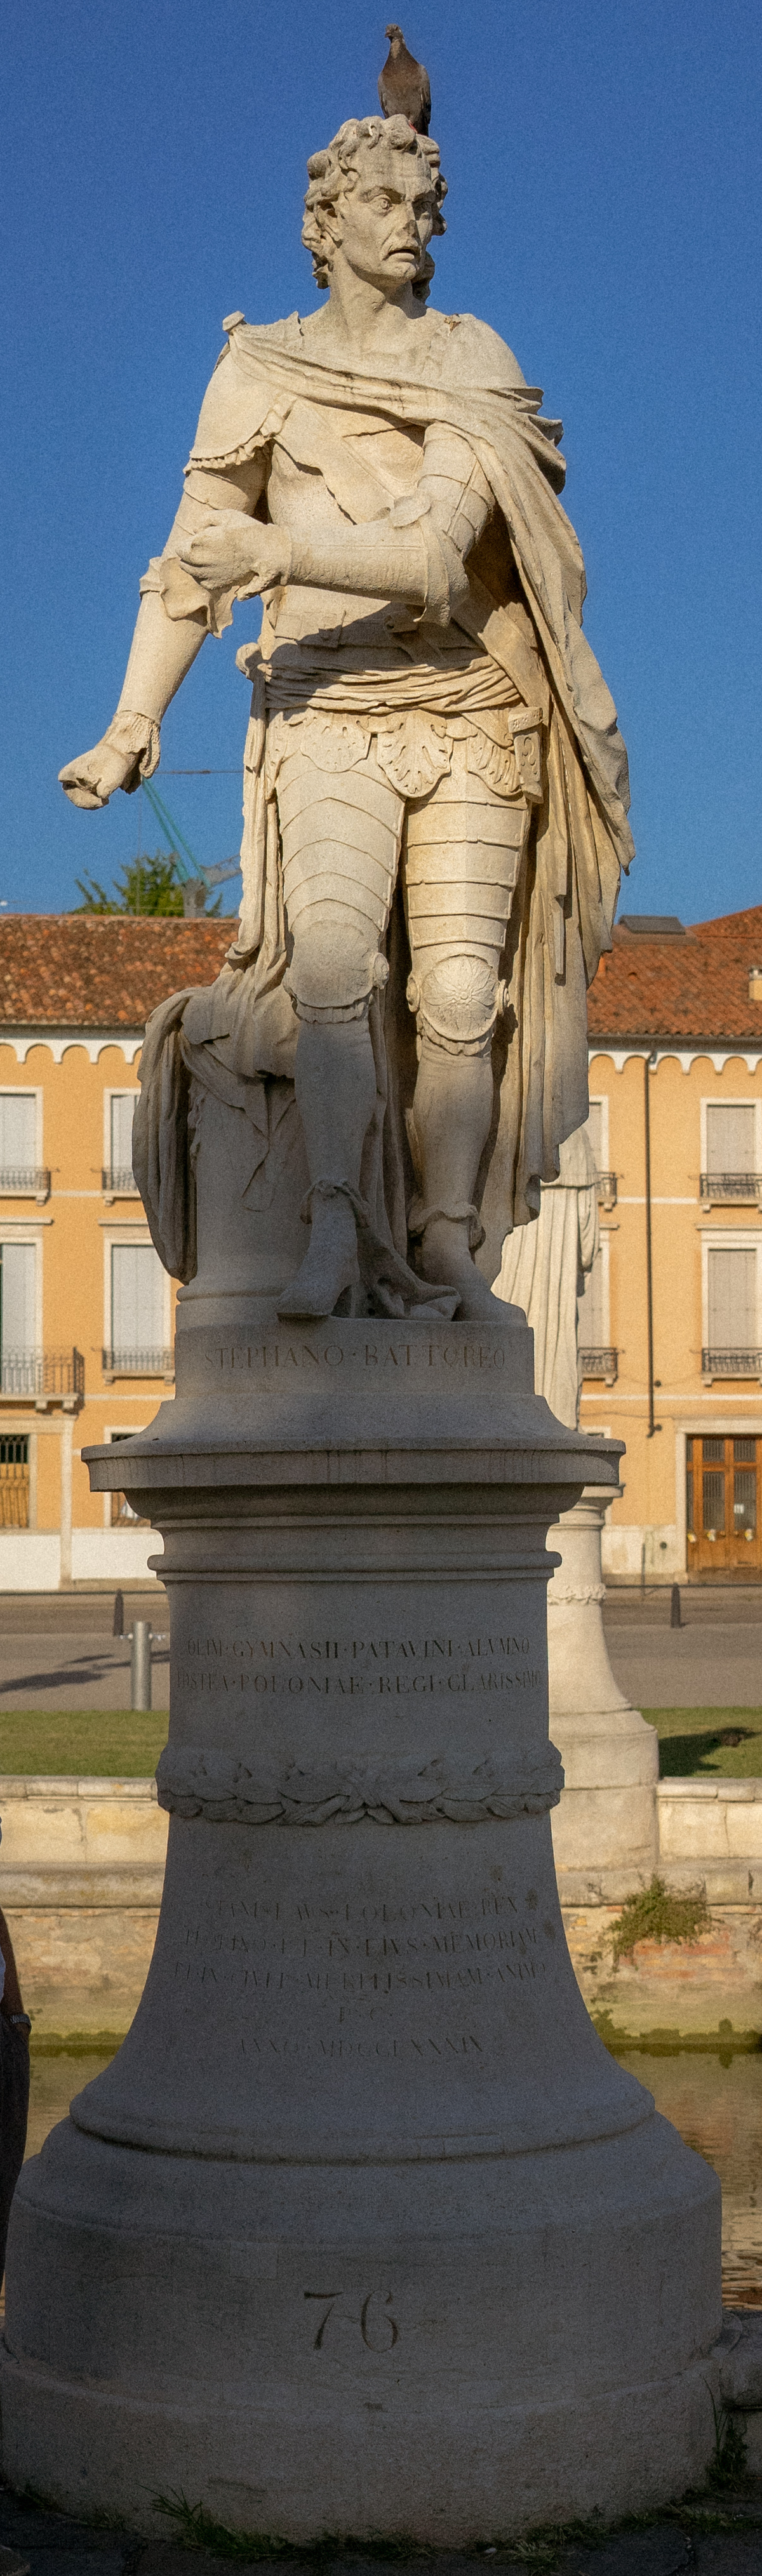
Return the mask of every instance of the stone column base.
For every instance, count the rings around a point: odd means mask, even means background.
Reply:
[[[591,1485],[548,1535],[548,1546],[562,1555],[548,1592],[549,1711],[551,1732],[564,1766],[565,1788],[553,1818],[553,1844],[560,1889],[565,1901],[576,1901],[583,1886],[598,1887],[603,1872],[629,1872],[633,1888],[648,1883],[658,1865],[657,1789],[659,1756],[656,1732],[627,1702],[611,1671],[602,1619],[601,1529],[611,1493]]]

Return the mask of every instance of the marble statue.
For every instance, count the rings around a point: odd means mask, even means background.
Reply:
[[[589,1137],[583,1126],[561,1144],[558,1181],[543,1184],[537,1225],[512,1230],[504,1243],[497,1293],[523,1310],[534,1333],[536,1390],[545,1396],[556,1418],[574,1428],[579,1422],[578,1302],[598,1251],[599,1235],[595,1161]]]
[[[561,505],[560,423],[546,420],[511,351],[486,323],[425,308],[445,190],[437,145],[398,116],[350,119],[310,162],[304,235],[327,306],[263,327],[231,314],[186,469],[184,496],[162,555],[149,564],[120,704],[99,745],[60,772],[67,796],[92,809],[156,770],[161,718],[207,637],[231,623],[233,601],[262,596],[261,640],[237,656],[254,692],[245,759],[244,893],[238,935],[217,983],[202,997],[174,996],[148,1027],[136,1165],[155,1241],[168,1266],[187,1282],[195,1269],[193,1132],[204,1096],[244,1114],[276,1158],[282,1114],[295,1095],[306,1154],[308,1249],[301,1260],[283,1240],[277,1307],[282,1318],[416,1311],[495,1321],[492,1290],[506,1230],[537,1216],[541,1185],[557,1177],[559,1147],[587,1114],[585,989],[609,940],[620,871],[630,858],[627,764],[611,698],[580,626],[586,584],[579,546]]]

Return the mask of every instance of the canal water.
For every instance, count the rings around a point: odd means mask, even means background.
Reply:
[[[737,2054],[724,2064],[713,2054],[648,2055],[637,2051],[621,2059],[654,2096],[657,2108],[671,2120],[691,2147],[703,2154],[719,2175],[723,2193],[723,2294],[727,2304],[762,2306],[762,2051]],[[67,2114],[70,2099],[110,2061],[105,2056],[33,2056],[27,2154],[38,2153],[50,2129]]]

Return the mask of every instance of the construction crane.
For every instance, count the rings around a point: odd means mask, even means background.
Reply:
[[[186,917],[197,917],[203,914],[208,894],[212,887],[232,879],[239,871],[239,859],[206,865],[200,863],[181,834],[169,811],[151,783],[144,779],[141,785],[174,858],[183,893],[183,912]]]

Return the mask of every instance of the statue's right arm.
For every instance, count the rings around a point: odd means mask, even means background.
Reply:
[[[118,787],[130,793],[158,767],[159,731],[163,715],[196,658],[207,633],[206,598],[200,593],[198,610],[170,615],[158,588],[151,587],[142,596],[125,677],[115,716],[97,746],[66,765],[59,774],[64,791],[74,805],[91,809],[103,807]],[[266,479],[266,461],[260,455],[224,474],[194,467],[187,476],[183,497],[160,561],[177,560],[201,525],[207,526],[215,511],[254,513]]]

